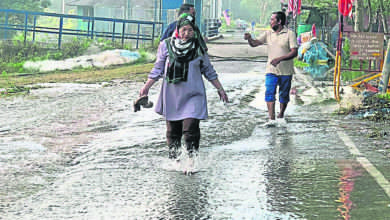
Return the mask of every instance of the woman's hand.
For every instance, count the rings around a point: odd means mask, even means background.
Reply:
[[[148,79],[148,80],[144,85],[140,91],[139,95],[142,96],[147,96],[149,92],[149,90],[156,81],[153,79]]]
[[[227,95],[218,79],[213,79],[215,80],[211,80],[211,82],[213,85],[217,90],[218,94],[220,98],[223,102],[228,103],[229,101]]]
[[[226,103],[228,103],[229,102],[228,97],[226,93],[223,89],[219,90],[218,89],[218,94],[220,98],[220,100],[221,100]]]
[[[142,87],[139,94],[141,98],[142,95],[143,96],[147,96],[149,91],[149,88],[146,83],[143,87],[143,89]]]

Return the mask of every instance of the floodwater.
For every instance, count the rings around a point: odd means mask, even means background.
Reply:
[[[188,168],[185,159],[178,163],[167,158],[167,148],[165,144],[165,121],[151,109],[144,109],[136,113],[132,112],[132,103],[142,85],[134,82],[115,82],[95,85],[55,84],[33,91],[29,96],[4,99],[0,100],[0,219],[217,219],[386,219],[390,214],[389,198],[363,168],[358,164],[337,135],[336,130],[348,130],[354,123],[341,126],[342,120],[330,114],[319,113],[318,106],[302,106],[291,104],[287,112],[287,124],[280,123],[278,127],[266,128],[262,126],[267,117],[262,97],[264,77],[261,71],[265,64],[252,62],[216,62],[215,66],[232,103],[225,105],[220,101],[214,88],[207,82],[209,119],[201,122],[201,144],[199,156],[195,159],[193,175],[184,175],[183,170]],[[159,83],[150,90],[150,99],[156,101],[159,88]],[[351,139],[361,141],[359,145],[369,147],[369,143],[356,133]],[[389,163],[378,161],[378,165],[383,171]]]

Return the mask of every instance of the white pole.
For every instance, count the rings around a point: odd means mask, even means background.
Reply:
[[[381,92],[384,94],[386,94],[389,82],[390,68],[390,42],[389,40],[387,47],[386,57],[385,58],[383,67],[382,71],[382,75],[380,87],[383,86],[383,89],[380,88]]]

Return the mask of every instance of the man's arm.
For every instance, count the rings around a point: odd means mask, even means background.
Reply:
[[[290,48],[290,52],[283,56],[279,57],[276,58],[271,61],[271,64],[276,67],[281,61],[289,60],[294,58],[296,57],[298,53],[298,49],[297,40],[295,33],[289,30],[288,31],[288,41]]]
[[[263,45],[263,42],[260,41],[252,38],[251,35],[252,34],[246,33],[245,32],[244,39],[247,40],[248,40],[249,45],[252,47],[256,47],[260,45]]]
[[[271,61],[271,64],[276,67],[281,61],[288,60],[295,58],[297,55],[297,50],[298,52],[297,48],[291,48],[289,53],[284,56],[283,56],[276,58]]]
[[[177,22],[175,21],[171,23],[171,25],[170,23],[160,39],[160,41],[162,41],[166,39],[167,38],[171,37],[174,31],[175,31],[176,25]]]

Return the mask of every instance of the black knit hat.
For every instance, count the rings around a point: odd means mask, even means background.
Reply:
[[[179,29],[184,26],[189,24],[190,25],[195,29],[196,28],[195,21],[195,17],[188,13],[183,13],[179,18],[177,24],[177,29]]]

